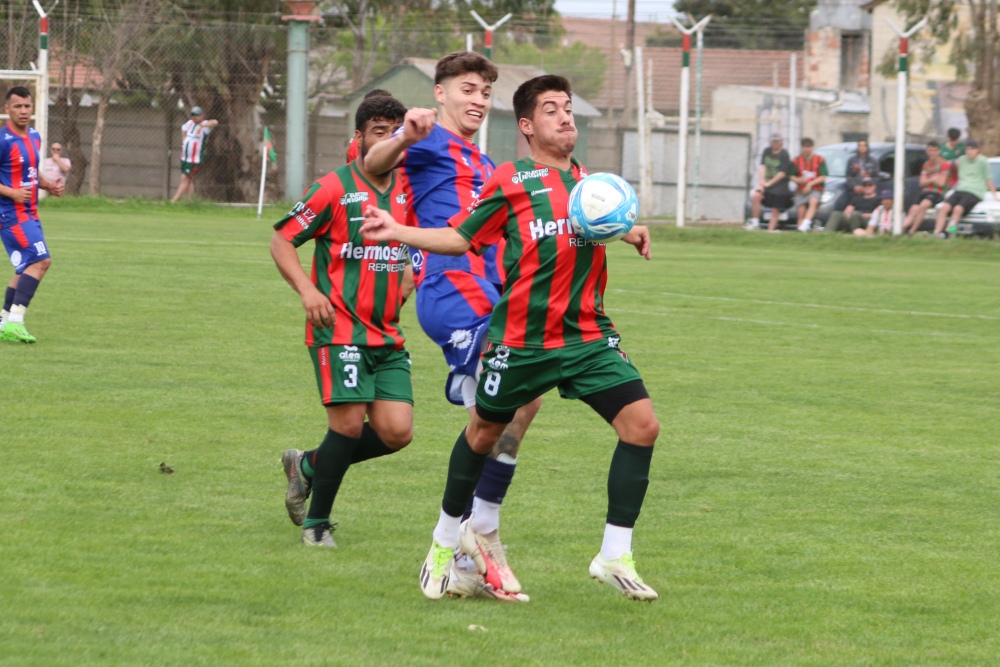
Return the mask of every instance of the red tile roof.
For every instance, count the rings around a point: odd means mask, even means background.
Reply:
[[[774,86],[775,65],[777,66],[778,86],[787,87],[789,83],[791,51],[768,50],[714,49],[706,48],[702,50],[702,113],[710,112],[713,91],[722,85]],[[626,73],[620,51],[625,45],[625,21],[614,22],[614,45],[611,39],[612,20],[564,18],[563,25],[567,32],[565,43],[569,44],[578,41],[600,48],[608,57],[608,68],[602,89],[598,94],[589,96],[588,100],[600,109],[608,109],[610,99],[614,98],[616,110],[623,108]],[[649,77],[649,61],[652,60],[654,105],[657,110],[668,115],[676,114],[679,106],[681,65],[683,50],[679,47],[643,47],[644,67]],[[636,23],[636,46],[643,46],[645,36],[655,34],[659,27],[663,33],[671,30],[667,24]],[[690,92],[691,108],[693,112],[696,87],[697,63],[695,51],[692,47],[690,66],[691,84]],[[798,86],[804,85],[804,52],[799,52],[797,60]]]

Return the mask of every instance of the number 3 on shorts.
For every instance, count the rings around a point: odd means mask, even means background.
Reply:
[[[358,369],[356,365],[352,364],[348,364],[343,367],[347,376],[343,383],[345,387],[352,388],[357,387],[358,383]]]
[[[497,395],[502,377],[501,374],[495,371],[489,371],[483,384],[483,389],[488,396],[495,396]]]

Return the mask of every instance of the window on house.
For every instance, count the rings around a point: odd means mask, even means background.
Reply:
[[[864,61],[863,55],[865,43],[862,34],[841,33],[841,54],[840,85],[841,89],[854,90],[859,88],[861,73],[861,68]]]

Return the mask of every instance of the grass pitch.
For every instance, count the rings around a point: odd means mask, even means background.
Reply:
[[[41,211],[54,263],[27,315],[38,345],[0,345],[0,378],[6,391],[0,423],[0,663],[7,665],[432,665],[478,663],[518,665],[967,665],[993,663],[1000,652],[995,620],[1000,601],[996,424],[1000,421],[1000,243],[752,234],[736,230],[655,229],[653,262],[642,261],[623,243],[611,247],[607,306],[654,399],[663,427],[634,544],[641,573],[662,595],[653,605],[629,602],[587,578],[587,566],[600,545],[614,432],[583,405],[549,395],[525,442],[502,520],[510,558],[532,601],[525,605],[423,599],[416,578],[436,519],[449,451],[465,419],[443,396],[444,361],[406,309],[416,400],[416,441],[404,452],[351,469],[334,510],[338,551],[305,550],[284,512],[280,451],[316,446],[326,429],[303,339],[303,316],[297,297],[278,276],[266,249],[276,208],[258,223],[249,209],[48,201]]]

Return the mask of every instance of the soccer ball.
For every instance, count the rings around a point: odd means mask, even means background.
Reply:
[[[604,172],[591,174],[577,184],[570,193],[569,202],[569,215],[571,223],[576,234],[588,240],[602,243],[617,240],[630,231],[635,223],[638,212],[638,199],[631,185],[619,176]]]

